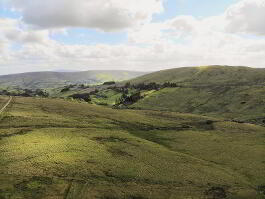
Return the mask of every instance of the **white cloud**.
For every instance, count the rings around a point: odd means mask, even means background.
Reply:
[[[149,23],[142,26],[139,26],[128,31],[128,39],[129,43],[140,44],[148,44],[160,43],[163,39],[162,35],[163,35],[161,31],[165,29],[165,24],[161,23]],[[165,37],[164,39],[166,39]]]
[[[198,24],[199,23],[197,19],[192,16],[178,16],[172,19],[167,22],[171,27],[178,31],[189,33],[195,32],[197,28]]]
[[[116,31],[128,28],[136,24],[143,23],[151,20],[153,14],[158,13],[163,11],[162,0],[95,0],[55,0],[36,0],[32,1],[26,0],[10,0],[12,7],[21,12],[24,22],[42,28],[53,28],[76,27],[80,27],[93,28],[105,31]]]
[[[226,12],[219,16],[215,16],[204,18],[197,18],[190,16],[179,16],[160,22],[150,22],[151,17],[153,12],[159,12],[161,8],[160,4],[155,4],[151,11],[145,11],[144,5],[151,1],[139,1],[139,5],[133,4],[129,6],[131,10],[130,13],[134,13],[131,17],[138,16],[145,25],[134,26],[127,31],[128,35],[128,41],[117,45],[100,44],[90,45],[68,45],[51,39],[51,35],[60,33],[67,34],[65,29],[56,30],[50,29],[31,29],[25,25],[24,21],[11,19],[0,19],[0,73],[20,72],[27,71],[54,70],[54,68],[79,69],[85,70],[94,69],[118,69],[141,70],[156,70],[174,67],[185,66],[192,66],[216,64],[233,65],[242,65],[258,67],[265,67],[265,38],[259,37],[253,39],[253,33],[258,34],[262,33],[263,24],[255,26],[243,26],[237,25],[240,32],[252,33],[252,37],[248,37],[244,34],[239,34],[231,30],[227,31],[227,27],[231,26],[233,19],[226,16],[237,6],[231,6]],[[125,8],[127,4],[122,1],[117,0],[114,7]],[[21,47],[17,49],[11,48],[18,43]],[[137,14],[138,10],[141,13],[148,13],[145,15]],[[102,25],[101,29],[106,30],[106,26]],[[242,0],[238,5],[248,1]],[[242,29],[242,27],[252,27],[250,32],[250,28]],[[251,20],[243,22],[249,24]],[[256,19],[261,24],[261,19]],[[98,24],[96,28],[101,28]]]
[[[6,38],[6,33],[10,31],[14,31],[15,30],[14,26],[15,27],[17,22],[16,20],[8,19],[1,19],[0,17],[0,28],[1,26],[0,35],[0,49],[1,55],[0,53],[0,58],[3,58],[4,56],[4,52],[6,52],[6,49],[7,51],[9,45],[9,41],[7,37]]]
[[[7,19],[9,18],[1,19],[0,17],[0,24],[1,28],[0,35],[0,40],[2,37],[2,40],[13,42],[30,43],[45,43],[45,41],[49,40],[49,33],[51,31],[45,30],[25,30],[24,27],[23,23],[19,20],[13,19]]]
[[[232,32],[252,33],[260,35],[264,35],[265,33],[265,0],[242,0],[236,4],[229,7],[225,13],[225,17],[228,23],[227,30],[227,31]]]

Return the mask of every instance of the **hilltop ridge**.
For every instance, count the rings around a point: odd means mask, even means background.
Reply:
[[[170,82],[186,84],[186,85],[203,84],[211,84],[215,85],[220,84],[249,83],[264,83],[265,79],[265,68],[253,68],[242,66],[228,66],[214,65],[212,66],[186,67],[176,68],[158,71],[135,78],[129,81],[133,84],[142,83],[149,83],[153,82],[160,83]]]

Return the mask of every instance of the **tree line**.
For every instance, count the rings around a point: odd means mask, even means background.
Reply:
[[[111,88],[117,92],[121,92],[122,94],[122,95],[118,100],[117,98],[115,106],[122,105],[130,105],[135,103],[144,97],[141,95],[141,91],[144,90],[150,91],[151,90],[159,90],[165,88],[169,88],[180,87],[176,83],[166,82],[162,84],[154,83],[156,82],[147,83],[133,84],[132,86],[130,82],[128,82],[122,87],[113,87]],[[129,93],[129,89],[135,89],[136,91],[132,93]]]

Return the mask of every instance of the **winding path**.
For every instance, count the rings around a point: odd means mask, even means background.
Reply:
[[[4,110],[5,110],[12,100],[12,96],[10,96],[8,102],[0,109],[0,113],[1,115]]]

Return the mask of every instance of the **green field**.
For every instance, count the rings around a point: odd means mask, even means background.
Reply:
[[[15,97],[10,105],[2,115],[0,123],[0,198],[8,199],[29,198],[47,198],[130,199],[143,199],[224,198],[237,199],[264,198],[265,172],[265,128],[250,124],[240,124],[203,116],[170,112],[130,110],[117,110],[106,107],[56,99],[26,98]],[[0,103],[4,100],[1,96]]]

